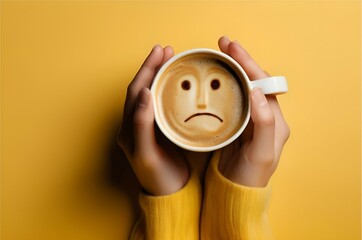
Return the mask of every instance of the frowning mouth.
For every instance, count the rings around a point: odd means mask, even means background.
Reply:
[[[195,117],[204,115],[209,116],[211,116],[217,118],[220,122],[224,122],[223,121],[221,118],[214,114],[210,113],[198,113],[194,114],[187,118],[184,122],[186,122]]]

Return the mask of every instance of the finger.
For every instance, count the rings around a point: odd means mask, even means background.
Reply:
[[[138,94],[143,87],[149,88],[157,69],[161,65],[163,58],[163,50],[160,45],[156,45],[152,50],[144,62],[131,83],[129,85],[127,91],[127,95],[125,103],[125,110],[124,112],[126,116],[131,116],[133,111]]]
[[[144,62],[133,80],[128,87],[127,94],[124,106],[123,117],[122,125],[117,136],[117,140],[119,145],[126,151],[129,146],[129,142],[133,142],[127,138],[125,142],[123,138],[130,136],[130,131],[132,134],[132,128],[133,114],[138,93],[142,87],[149,87],[150,84],[158,67],[161,63],[163,58],[163,51],[161,45],[156,45],[152,50]]]
[[[131,84],[136,86],[141,85],[135,91],[138,93],[140,89],[146,86],[149,87],[151,83],[156,70],[162,63],[163,57],[163,53],[164,53],[162,48],[160,45],[156,45],[146,59],[137,73],[134,79]]]
[[[218,45],[221,51],[227,54],[228,54],[228,46],[230,43],[230,41],[228,37],[226,36],[221,37],[218,41]]]
[[[254,126],[253,138],[249,146],[248,150],[247,155],[250,160],[254,160],[260,163],[273,163],[275,156],[274,140],[275,138],[275,121],[274,114],[265,96],[262,92],[260,88],[254,88],[251,92],[251,116]]]
[[[276,97],[271,95],[267,97],[270,106],[274,113],[275,121],[275,148],[277,152],[275,154],[280,155],[284,146],[284,145],[288,139],[290,134],[290,130],[288,125],[284,117],[279,104]]]
[[[135,109],[133,121],[134,121],[133,127],[135,144],[135,151],[139,154],[147,153],[151,153],[156,144],[154,128],[154,115],[151,94],[150,90],[146,88],[142,88],[138,96],[136,108]]]
[[[166,46],[163,50],[163,59],[161,65],[162,65],[166,62],[173,56],[174,52],[172,47],[170,46]]]
[[[255,62],[245,49],[241,47],[241,46],[238,42],[234,41],[228,45],[228,54],[239,63],[242,68],[243,68],[250,79],[251,80],[255,80],[264,78],[269,77],[269,75],[261,69],[259,65]]]

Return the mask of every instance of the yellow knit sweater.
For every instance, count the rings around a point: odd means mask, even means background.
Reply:
[[[144,193],[140,193],[140,204],[143,211],[143,215],[136,224],[133,229],[130,239],[138,240],[142,239],[157,240],[195,240],[199,239],[206,240],[221,240],[225,239],[236,240],[268,240],[272,238],[267,217],[267,209],[270,193],[270,187],[260,188],[253,188],[242,186],[232,182],[224,177],[218,170],[218,164],[220,157],[220,151],[214,153],[213,157],[210,161],[203,184],[201,183],[200,178],[196,171],[192,171],[190,178],[186,185],[179,192],[164,196],[151,196]]]

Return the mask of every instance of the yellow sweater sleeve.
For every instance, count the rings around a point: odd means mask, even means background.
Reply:
[[[140,193],[139,200],[142,209],[143,215],[136,224],[133,229],[130,239],[139,240],[143,239],[156,240],[195,240],[199,239],[199,225],[201,206],[201,197],[202,191],[197,174],[192,174],[186,185],[179,192],[164,196],[151,196],[144,193]]]
[[[203,202],[202,218],[201,223],[201,240],[218,240],[222,239],[239,240],[270,240],[272,237],[267,216],[267,211],[270,193],[270,187],[260,188],[251,188],[234,183],[223,176],[218,170],[218,165],[220,157],[220,151],[215,153],[210,163],[206,174],[205,185],[205,194]]]

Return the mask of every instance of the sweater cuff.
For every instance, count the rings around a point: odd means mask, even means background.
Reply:
[[[152,196],[145,193],[140,193],[139,200],[144,215],[145,221],[144,229],[147,239],[197,239],[199,234],[199,217],[201,206],[201,192],[202,192],[200,184],[197,180],[192,178],[197,178],[197,174],[192,174],[186,185],[179,191],[169,195],[161,196]]]
[[[239,184],[232,181],[227,178],[221,174],[218,168],[219,163],[221,156],[222,150],[215,152],[211,160],[210,166],[209,166],[207,178],[208,178],[206,182],[211,182],[214,184],[212,188],[215,189],[224,189],[227,194],[233,196],[240,198],[241,196],[244,201],[246,201],[252,205],[249,206],[260,212],[265,211],[268,202],[270,198],[271,188],[270,184],[264,187],[250,187]]]
[[[271,189],[271,187],[267,186],[263,188],[257,188],[240,185],[231,181],[223,176],[219,171],[218,166],[221,155],[221,151],[215,152],[208,169],[206,179],[204,206],[202,218],[202,233],[203,239],[213,239],[209,236],[223,237],[218,234],[227,234],[226,239],[271,239],[271,235],[267,217],[267,213]]]

